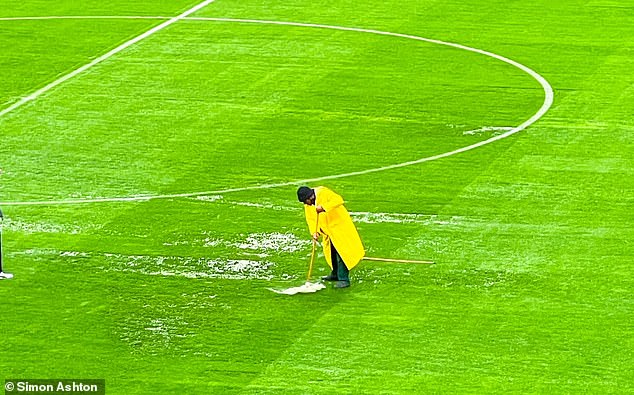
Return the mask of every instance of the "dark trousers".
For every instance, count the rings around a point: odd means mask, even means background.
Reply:
[[[349,281],[349,270],[333,244],[331,242],[331,252],[332,270],[331,275],[337,276],[339,281]]]

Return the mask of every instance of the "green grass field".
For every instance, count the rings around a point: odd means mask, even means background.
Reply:
[[[0,281],[0,379],[74,378],[106,379],[107,394],[487,394],[491,393],[634,394],[634,229],[634,6],[627,0],[499,1],[307,1],[217,0],[49,89],[50,84],[198,4],[182,0],[123,2],[26,1],[7,4],[0,12],[0,206],[3,211],[3,268],[16,278]],[[352,288],[294,296],[277,295],[267,290],[303,284],[312,247],[295,188],[308,178],[344,196],[370,256],[403,259],[433,259],[436,266],[362,262],[352,273]],[[516,67],[480,53],[408,38],[362,32],[237,20],[281,21],[376,30],[456,43],[506,57],[539,73],[554,89],[554,103],[546,114],[525,130],[473,150],[409,166],[372,172],[364,171],[435,156],[490,139],[525,122],[543,107],[546,93],[538,81]],[[314,279],[328,272],[323,256],[318,256]],[[45,87],[32,101],[19,101]],[[24,18],[73,15],[81,18]]]

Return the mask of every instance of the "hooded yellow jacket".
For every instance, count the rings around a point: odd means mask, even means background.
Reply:
[[[304,205],[306,220],[311,234],[320,233],[323,237],[322,242],[324,254],[328,263],[332,268],[331,255],[331,245],[334,244],[336,249],[346,265],[348,269],[354,268],[365,255],[364,248],[356,228],[346,208],[343,206],[344,202],[341,196],[326,187],[314,187],[316,198],[315,205]],[[322,206],[326,211],[319,214],[318,228],[316,228],[317,220],[316,206]]]

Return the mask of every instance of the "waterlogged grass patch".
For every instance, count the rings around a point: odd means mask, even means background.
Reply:
[[[263,251],[271,251],[287,253],[293,253],[299,251],[305,250],[307,246],[312,244],[310,241],[298,238],[294,235],[289,233],[255,233],[247,236],[246,240],[241,243],[234,243],[233,245],[240,249],[245,249]]]
[[[271,269],[275,266],[274,262],[239,259],[198,258],[194,257],[168,256],[128,255],[120,254],[104,254],[107,265],[101,268],[105,272],[115,271],[157,276],[178,276],[190,278],[213,278],[237,280],[251,280],[255,279],[266,280],[272,280],[274,276]]]
[[[6,218],[3,223],[4,229],[8,231],[19,232],[26,234],[41,233],[54,233],[77,234],[85,233],[87,231],[97,229],[101,226],[97,224],[83,225],[75,225],[63,224],[65,225],[43,222],[29,222],[21,220],[15,220],[10,218]]]
[[[431,225],[454,225],[460,223],[463,217],[453,216],[445,218],[445,217],[437,215],[416,214],[396,213],[382,213],[360,212],[350,212],[351,215],[354,221],[358,223],[377,224],[391,223],[396,224],[408,224]]]
[[[311,242],[305,239],[300,238],[291,233],[272,232],[270,233],[263,232],[257,233],[252,233],[242,237],[242,240],[232,241],[217,237],[210,232],[204,232],[204,238],[193,238],[189,240],[179,240],[164,242],[163,246],[196,246],[208,248],[215,248],[219,247],[243,251],[252,251],[259,252],[261,256],[268,256],[272,253],[283,253],[288,254],[304,250],[310,246]]]

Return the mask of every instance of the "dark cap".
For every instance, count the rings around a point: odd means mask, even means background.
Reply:
[[[297,191],[298,200],[303,203],[308,199],[313,196],[314,192],[313,189],[310,188],[306,186],[301,186]]]

